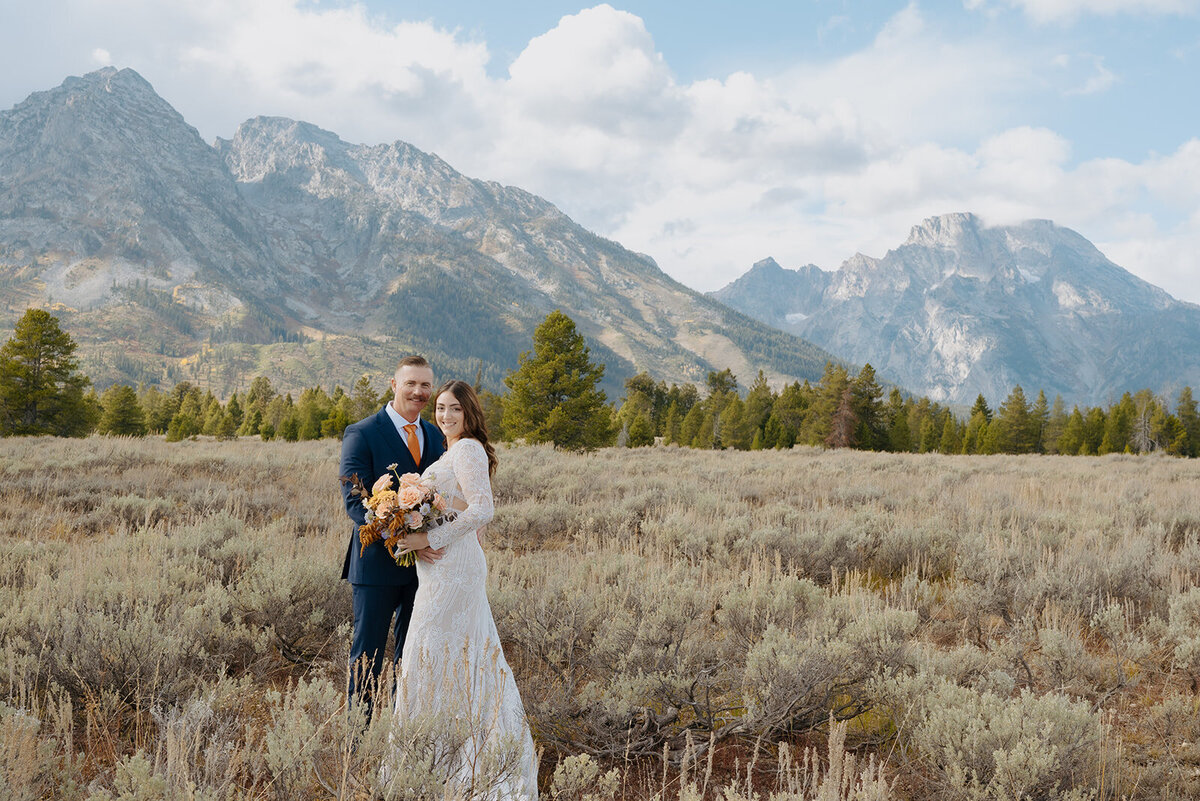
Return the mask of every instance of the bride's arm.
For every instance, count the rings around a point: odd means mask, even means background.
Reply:
[[[468,505],[454,520],[428,532],[429,546],[440,550],[468,533],[476,531],[491,521],[494,513],[493,498],[490,483],[487,454],[481,444],[474,440],[465,440],[454,455],[452,466],[460,488]]]

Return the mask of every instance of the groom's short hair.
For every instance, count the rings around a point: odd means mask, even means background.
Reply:
[[[402,368],[407,366],[411,367],[426,368],[431,368],[427,360],[423,357],[419,355],[410,355],[401,359],[396,366],[395,373],[399,373]]]

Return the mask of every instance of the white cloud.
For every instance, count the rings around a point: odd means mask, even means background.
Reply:
[[[1105,66],[1103,57],[1089,54],[1082,54],[1074,57],[1068,54],[1060,54],[1051,59],[1051,65],[1061,72],[1062,78],[1068,83],[1063,94],[1072,95],[1083,95],[1098,94],[1112,87],[1117,81],[1117,76]]]
[[[290,0],[164,4],[148,0],[115,0],[101,9],[90,0],[60,0],[45,9],[30,3],[19,22],[26,31],[52,30],[55,16],[75,21],[60,37],[73,72],[95,68],[97,40],[141,73],[206,136],[227,136],[249,115],[280,114],[313,122],[353,141],[378,142],[401,138],[440,155],[467,175],[503,181],[543,195],[588,227],[654,257],[671,275],[698,289],[718,289],[765,255],[791,267],[812,261],[830,269],[858,250],[875,255],[902,243],[912,225],[928,215],[971,210],[994,222],[1048,217],[1094,240],[1117,262],[1187,299],[1200,299],[1200,140],[1138,163],[1117,159],[1072,160],[1072,143],[1058,132],[1020,124],[1019,110],[1030,95],[1057,97],[1071,91],[1101,92],[1116,79],[1097,55],[1070,54],[1059,57],[980,36],[948,38],[912,4],[893,17],[866,47],[829,63],[800,63],[773,75],[738,73],[684,84],[675,76],[640,17],[602,4],[564,17],[511,61],[507,76],[489,77],[487,44],[425,22],[385,23],[357,5],[323,7]],[[62,80],[63,63],[52,48],[0,31],[0,48],[27,54],[27,63],[45,87]],[[1062,13],[1074,4],[1049,0]]]
[[[103,48],[97,48],[92,51],[92,58],[99,66],[107,66],[112,64],[112,58],[110,52]]]
[[[1070,23],[1085,15],[1113,16],[1119,14],[1142,15],[1180,15],[1196,13],[1200,8],[1200,3],[1195,0],[1005,0],[1009,5],[1021,8],[1026,15],[1037,23]],[[968,8],[974,7],[968,3]]]

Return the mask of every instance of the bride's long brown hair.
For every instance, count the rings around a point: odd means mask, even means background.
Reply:
[[[485,419],[479,399],[472,385],[460,380],[449,380],[440,387],[434,396],[435,408],[437,399],[445,392],[450,392],[463,408],[463,436],[477,439],[483,446],[488,457],[489,475],[494,475],[498,462],[495,451],[488,439]]]

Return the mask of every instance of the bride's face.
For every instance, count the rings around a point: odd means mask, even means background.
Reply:
[[[446,390],[436,399],[435,414],[436,422],[448,441],[452,443],[462,436],[464,416],[462,406],[452,392]]]

